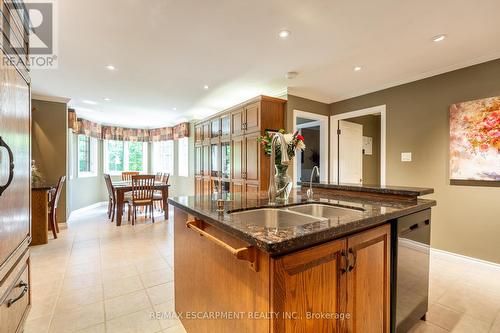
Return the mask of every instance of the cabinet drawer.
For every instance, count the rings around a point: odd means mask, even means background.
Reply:
[[[0,333],[13,333],[22,331],[23,323],[30,306],[29,277],[29,260],[28,253],[26,253],[19,263],[16,265],[2,282],[0,289],[2,291],[2,295],[0,299]]]

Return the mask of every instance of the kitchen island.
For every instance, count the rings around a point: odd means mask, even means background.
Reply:
[[[309,201],[300,189],[293,192],[287,203],[270,205],[265,192],[250,194],[233,194],[225,198],[222,211],[220,197],[216,196],[172,197],[169,201],[175,208],[174,242],[175,288],[175,305],[183,324],[188,332],[391,332],[391,309],[395,303],[391,282],[394,278],[394,239],[390,236],[397,230],[398,220],[405,219],[430,224],[430,208],[436,204],[433,200],[418,199],[417,196],[432,193],[430,189],[414,189],[406,191],[402,188],[364,191],[365,195],[351,189],[323,188],[318,187],[313,201]]]

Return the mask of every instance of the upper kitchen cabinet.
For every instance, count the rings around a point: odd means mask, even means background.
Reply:
[[[195,126],[195,143],[197,144],[201,144],[203,141],[203,129],[202,124],[199,124]]]

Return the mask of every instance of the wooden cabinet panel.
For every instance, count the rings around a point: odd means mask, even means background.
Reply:
[[[195,175],[197,175],[201,176],[203,173],[202,153],[202,147],[195,147]]]
[[[231,132],[231,115],[229,112],[228,114],[221,116],[221,134],[222,138],[226,138],[230,136]]]
[[[245,180],[258,182],[260,178],[260,165],[261,161],[260,145],[257,139],[260,134],[259,132],[249,135],[247,135],[245,140],[246,144],[245,148],[246,160],[245,175]]]
[[[231,112],[231,130],[232,130],[231,134],[234,135],[239,135],[243,134],[243,125],[245,121],[244,115],[246,111],[242,108],[235,111]]]
[[[211,183],[211,179],[209,178],[204,177],[203,179],[202,177],[203,187],[203,193],[204,195],[208,195],[212,193]]]
[[[231,183],[231,192],[234,193],[239,193],[244,192],[244,185],[245,185],[243,181],[234,181],[232,182]]]
[[[294,253],[272,261],[272,268],[271,275],[273,279],[272,286],[272,311],[282,314],[295,314],[297,318],[273,318],[273,332],[277,333],[286,332],[346,332],[342,326],[346,322],[339,320],[320,320],[308,314],[329,314],[345,312],[345,293],[346,275],[341,268],[346,266],[344,253],[347,240],[343,239]],[[364,331],[368,333],[377,331]]]
[[[28,236],[30,231],[30,176],[31,172],[30,143],[30,87],[14,66],[5,61],[0,61],[0,137],[7,147],[0,147],[0,186],[7,185],[9,177],[9,166],[12,162],[14,166],[13,172],[14,176],[10,184],[4,191],[0,197],[0,267],[7,259]],[[8,59],[0,49],[0,56],[3,60]],[[12,151],[13,159],[9,158],[8,148]]]
[[[260,132],[261,128],[261,124],[260,117],[261,119],[260,105],[260,101],[259,103],[255,103],[245,107],[245,126],[244,126],[247,133],[256,132],[256,131]]]
[[[211,136],[210,127],[210,121],[206,121],[208,122],[204,122],[202,125],[203,141],[209,141]]]
[[[203,145],[202,148],[202,172],[204,176],[210,176],[210,145]]]
[[[210,121],[211,125],[211,138],[216,138],[220,136],[220,118],[215,118]]]
[[[347,242],[349,261],[349,271],[347,274],[347,312],[353,314],[352,319],[348,321],[349,325],[349,332],[390,332],[390,225],[388,224],[383,226],[360,233],[348,238]]]
[[[203,194],[203,178],[199,177],[196,177],[195,180],[195,193],[199,195],[202,194]]]
[[[257,250],[258,266],[258,272],[251,269],[248,262],[236,259],[230,252],[185,226],[189,216],[182,210],[175,208],[174,236],[176,240],[174,244],[175,266],[175,311],[186,313],[222,313],[226,311],[236,313],[241,311],[244,315],[240,318],[228,319],[189,319],[185,316],[182,322],[188,332],[204,333],[269,332],[269,321],[265,319],[255,319],[249,318],[248,313],[269,313],[269,256]],[[247,246],[244,242],[232,237],[216,228],[205,224],[204,230],[232,247],[239,248]]]
[[[195,126],[195,143],[201,143],[203,140],[203,128],[201,124]]]
[[[247,193],[258,193],[260,191],[260,187],[258,182],[256,183],[250,183],[246,182],[245,185],[245,189]]]
[[[238,137],[232,138],[231,142],[233,162],[232,169],[232,180],[240,180],[244,179],[245,165],[245,138],[241,136],[242,137]]]

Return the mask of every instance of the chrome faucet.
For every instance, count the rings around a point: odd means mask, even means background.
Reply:
[[[280,141],[281,157],[281,165],[288,165],[289,161],[287,149],[287,144],[283,134],[278,132],[274,134],[271,143],[270,170],[269,188],[268,189],[269,201],[270,205],[275,203],[278,190],[275,185],[274,180],[276,169],[275,163],[276,151],[276,144],[278,140]],[[285,189],[279,189],[280,192]]]
[[[314,172],[315,170],[319,178],[320,175],[318,166],[314,166],[314,167],[311,173],[310,180],[310,186],[306,193],[307,195],[307,200],[310,201],[313,199],[313,195],[314,195],[312,187],[312,181],[314,176]]]

